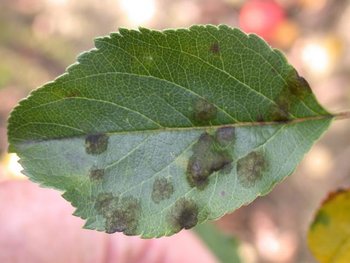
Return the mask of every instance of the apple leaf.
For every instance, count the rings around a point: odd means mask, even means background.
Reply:
[[[86,220],[85,228],[94,229],[108,233],[123,232],[128,235],[138,235],[147,238],[171,235],[183,229],[189,229],[204,221],[218,218],[270,191],[274,185],[292,173],[304,155],[328,127],[334,117],[319,105],[308,84],[286,60],[282,53],[270,47],[257,35],[248,35],[237,29],[221,26],[194,26],[188,29],[156,31],[141,28],[137,31],[122,29],[118,32],[95,40],[96,48],[79,56],[78,62],[67,69],[67,73],[33,92],[13,110],[8,124],[9,150],[18,154],[25,173],[31,180],[64,192],[63,196],[77,208],[74,214]]]

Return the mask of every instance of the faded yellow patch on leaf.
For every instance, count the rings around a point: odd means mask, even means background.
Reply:
[[[329,196],[323,203],[316,215],[314,220],[310,227],[308,234],[308,244],[310,249],[319,262],[324,263],[332,262],[337,263],[347,263],[350,259],[350,190],[343,190],[330,194]]]

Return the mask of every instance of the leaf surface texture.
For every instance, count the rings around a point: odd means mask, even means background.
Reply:
[[[261,39],[255,35],[247,35],[239,30],[222,25],[217,27],[211,26],[194,26],[188,29],[157,31],[140,28],[139,31],[122,29],[118,32],[95,40],[96,48],[79,56],[77,63],[68,68],[65,74],[35,91],[12,112],[8,128],[10,151],[18,153],[26,174],[33,180],[45,186],[58,189],[64,192],[64,197],[77,208],[75,214],[87,220],[84,227],[112,233],[117,231],[148,238],[174,234],[182,229],[188,229],[206,220],[218,218],[270,191],[275,184],[291,174],[304,155],[328,127],[332,119],[331,115],[319,105],[308,84],[286,60],[278,50],[272,49]]]

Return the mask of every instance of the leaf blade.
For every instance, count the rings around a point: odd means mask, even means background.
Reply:
[[[122,231],[127,234],[136,234],[146,237],[170,235],[184,228],[189,228],[208,219],[214,219],[251,201],[259,195],[267,193],[274,185],[292,172],[302,157],[330,124],[333,117],[319,105],[306,81],[288,64],[281,53],[272,49],[259,38],[225,26],[215,27],[194,26],[187,30],[169,30],[161,32],[142,29],[135,31],[121,29],[119,33],[96,40],[96,49],[81,55],[78,59],[79,63],[70,67],[67,73],[36,91],[13,111],[9,123],[10,150],[18,153],[27,175],[33,180],[45,185],[65,191],[64,197],[77,207],[76,215],[88,220],[85,227],[109,232]],[[277,164],[282,160],[282,168]]]

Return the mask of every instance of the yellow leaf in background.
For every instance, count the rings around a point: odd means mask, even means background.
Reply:
[[[314,256],[322,263],[346,263],[350,262],[350,189],[348,190],[341,190],[334,193],[330,194],[328,198],[323,202],[321,207],[317,213],[313,222],[310,227],[308,234],[308,244]]]
[[[0,157],[0,180],[3,179],[26,179],[28,178],[24,175],[22,173],[23,168],[22,167],[19,163],[19,158],[16,154],[12,153],[4,155],[1,159]]]

